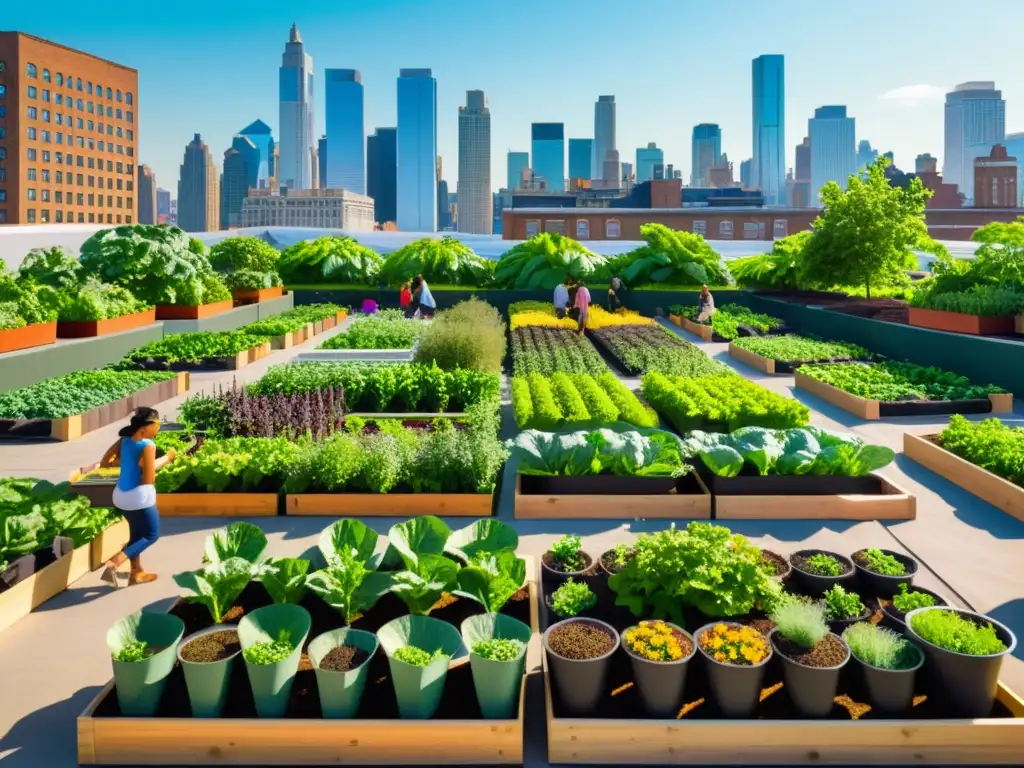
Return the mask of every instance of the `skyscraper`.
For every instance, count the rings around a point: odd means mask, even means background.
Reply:
[[[877,159],[879,154],[877,150],[872,148],[870,141],[864,139],[858,143],[856,155],[856,168],[858,173],[862,172],[868,167],[874,164]]]
[[[692,165],[690,187],[703,187],[709,185],[709,174],[711,169],[718,166],[721,162],[721,128],[716,124],[699,124],[694,127],[692,134]]]
[[[800,145],[797,145],[795,155],[795,178],[799,181],[810,181],[811,177],[811,143],[809,137],[805,137]]]
[[[365,163],[364,92],[360,71],[351,69],[326,69],[325,74],[325,110],[328,157],[326,163],[326,182],[321,177],[321,186],[329,188],[342,188],[361,194],[366,194]]]
[[[247,179],[248,171],[245,155],[233,146],[224,152],[223,169],[220,179],[220,229],[235,228],[241,226],[242,218],[242,207],[248,191]],[[244,137],[240,137],[244,141],[250,141]]]
[[[263,121],[258,119],[239,132],[239,134],[248,138],[256,148],[258,153],[258,161],[255,171],[255,182],[249,185],[258,188],[266,188],[269,184],[269,178],[276,175],[273,166],[273,159],[275,152],[275,144],[271,130]],[[253,169],[249,169],[251,174]]]
[[[594,140],[589,138],[569,138],[568,143],[568,178],[573,179],[581,179],[590,180],[591,172]]]
[[[937,159],[933,157],[930,153],[918,154],[915,160],[915,173],[919,174],[924,173],[933,173],[937,172]],[[1011,137],[1011,135],[1007,137],[1008,142]]]
[[[157,206],[156,213],[157,218],[156,223],[165,223],[170,212],[171,192],[161,188],[157,188],[156,193]]]
[[[280,166],[277,170],[277,183],[290,189],[309,189],[312,185],[312,159],[314,147],[314,81],[312,56],[306,54],[297,26],[293,23],[279,70],[280,156]]]
[[[662,174],[664,177],[664,153],[662,149],[658,148],[655,142],[649,142],[646,148],[638,148],[636,151],[636,184],[655,179],[654,170],[655,165],[662,165]]]
[[[200,134],[196,133],[192,141],[186,146],[179,176],[177,221],[180,228],[188,232],[198,232],[213,231],[219,228],[219,215],[218,174],[207,145],[203,143]]]
[[[744,188],[751,188],[753,184],[753,159],[742,160],[740,164],[740,174],[741,186]]]
[[[753,142],[753,162],[751,170],[751,186],[760,188],[768,205],[776,205],[782,203],[785,187],[785,94],[784,55],[763,55],[753,60],[752,70]]]
[[[548,192],[565,192],[565,144],[563,123],[533,123],[531,132],[532,136],[532,168],[535,178],[541,177],[546,183]]]
[[[397,224],[400,231],[432,232],[437,230],[437,180],[435,174],[435,163],[437,156],[437,84],[430,69],[401,69],[397,84]]]
[[[855,119],[847,116],[847,108],[843,106],[825,106],[816,109],[814,117],[808,121],[811,150],[811,174],[810,205],[817,205],[820,200],[820,192],[823,186],[830,181],[835,181],[845,190],[850,176],[858,172],[855,142]]]
[[[522,183],[522,175],[524,170],[530,167],[530,152],[509,151],[507,155],[507,175],[508,173],[507,187],[510,191],[521,187]]]
[[[466,106],[459,108],[458,126],[459,130],[458,179],[458,215],[457,228],[459,232],[491,235],[493,225],[493,203],[491,179],[491,119],[484,91],[472,90],[466,92]]]
[[[138,208],[138,224],[157,224],[157,189],[155,176],[148,165],[138,165],[138,181],[137,186]]]
[[[969,197],[968,190],[973,188],[973,158],[980,154],[967,152],[970,145],[990,145],[1005,140],[1005,102],[992,81],[965,82],[955,86],[953,91],[946,94],[945,111],[945,130],[943,178],[946,183],[957,184],[960,190]]]
[[[396,222],[397,148],[397,128],[377,128],[372,136],[367,137],[367,184],[368,196],[374,199],[375,218],[378,223]]]
[[[616,140],[616,108],[614,95],[604,95],[598,97],[595,108],[592,170],[592,179],[603,179],[607,181],[618,181],[618,179],[604,179],[604,165],[608,151],[617,149]]]
[[[632,174],[632,169],[628,163],[624,164],[620,163],[619,153],[615,148],[607,151],[605,158],[602,176],[602,187],[616,189],[621,188],[621,182],[629,179]]]
[[[317,154],[318,170],[317,179],[319,188],[327,188],[327,138],[325,134],[318,140],[317,149]]]

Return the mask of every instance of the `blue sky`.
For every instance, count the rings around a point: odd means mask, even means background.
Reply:
[[[751,154],[751,59],[763,53],[783,53],[787,60],[787,167],[815,106],[845,103],[857,121],[857,139],[868,138],[877,149],[895,151],[897,165],[912,170],[914,155],[925,151],[942,158],[944,91],[957,82],[994,79],[1007,101],[1007,131],[1024,131],[1024,78],[1019,77],[1019,41],[1024,38],[1024,0],[867,0],[842,4],[817,0],[635,0],[631,3],[602,0],[362,0],[307,0],[288,9],[280,0],[143,3],[122,14],[87,2],[54,0],[45,4],[3,1],[0,28],[35,34],[139,69],[140,157],[174,195],[184,146],[197,131],[207,140],[218,167],[234,133],[258,117],[277,130],[277,71],[292,20],[298,24],[317,74],[317,137],[324,132],[323,69],[359,68],[365,88],[367,131],[395,124],[395,80],[401,67],[431,67],[438,81],[439,149],[450,185],[457,178],[457,111],[468,89],[484,89],[492,112],[492,179],[495,189],[506,182],[506,150],[529,150],[530,122],[566,122],[567,137],[593,136],[593,103],[599,94],[615,94],[621,159],[633,162],[636,148],[655,140],[669,161],[689,175],[691,126],[714,121],[723,127],[723,148],[736,165]]]

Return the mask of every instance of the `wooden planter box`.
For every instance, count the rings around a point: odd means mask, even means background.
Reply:
[[[271,339],[271,348],[274,350],[288,349],[301,344],[312,337],[312,325],[308,325]]]
[[[909,307],[909,324],[913,326],[951,332],[978,335],[1008,335],[1014,333],[1014,316],[981,316],[912,307]]]
[[[272,347],[272,342],[268,341],[230,356],[205,358],[194,362],[188,361],[181,361],[168,364],[166,358],[152,358],[152,362],[145,360],[135,361],[135,367],[144,370],[201,371],[206,370],[238,370],[270,354]]]
[[[984,401],[948,401],[889,403],[864,398],[851,394],[825,383],[810,378],[796,370],[795,377],[796,386],[862,419],[873,420],[892,416],[913,415],[928,415],[962,413],[1010,413],[1013,409],[1013,397],[1011,393],[992,394],[988,395],[988,404]]]
[[[903,449],[906,456],[955,484],[1019,520],[1024,521],[1024,488],[1019,486],[964,459],[943,448],[935,442],[938,435],[921,436],[904,433]]]
[[[0,353],[10,352],[55,343],[57,336],[57,322],[26,325],[20,328],[0,330]]]
[[[0,631],[6,629],[40,605],[63,591],[70,585],[90,571],[92,547],[91,543],[77,548],[6,591],[0,594]]]
[[[736,346],[734,343],[730,342],[728,350],[730,356],[751,367],[766,374],[774,375],[776,373],[775,366],[775,360],[763,357],[747,350]]]
[[[523,476],[517,473],[514,500],[514,518],[519,519],[631,519],[638,518],[693,519],[707,520],[711,518],[711,498],[704,484],[696,474],[691,475],[701,493],[661,493],[646,495],[614,495],[601,493],[599,487],[589,494],[532,494],[523,492]],[[585,480],[581,477],[572,480]]]
[[[102,336],[131,330],[153,324],[156,320],[156,308],[115,318],[93,321],[57,321],[57,337],[62,338],[85,338]]]
[[[713,335],[713,331],[711,326],[696,323],[683,316],[679,316],[680,321],[678,325],[685,330],[697,336],[703,341],[708,342],[712,341]]]
[[[237,289],[232,291],[233,302],[244,305],[267,301],[279,298],[284,295],[284,288],[280,286],[276,287],[260,289]]]
[[[493,494],[481,494],[463,493],[458,494],[404,493],[372,494],[357,493],[313,494],[286,494],[285,499],[285,515],[292,516],[391,517],[413,517],[429,515],[463,517],[491,517]]]
[[[1024,314],[1016,316],[1015,321],[1015,332],[1018,334],[1024,334]]]
[[[161,515],[167,517],[254,517],[277,516],[279,495],[275,493],[157,493],[157,506]]]
[[[264,358],[270,354],[272,350],[272,345],[269,341],[263,343],[248,350],[244,353],[247,357],[246,362],[241,365],[237,365],[239,356],[236,356],[236,369],[255,362]]]
[[[157,305],[156,310],[156,320],[198,320],[214,316],[235,308],[233,299],[224,301],[201,305]]]
[[[129,540],[129,526],[126,520],[121,519],[110,526],[102,532],[90,544],[90,570],[98,570],[111,558],[123,549]]]

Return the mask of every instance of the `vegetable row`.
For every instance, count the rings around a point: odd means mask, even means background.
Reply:
[[[659,422],[657,414],[641,402],[634,393],[613,374],[607,372],[596,376],[585,373],[571,374],[555,373],[548,377],[535,372],[524,376],[514,376],[511,381],[512,404],[517,424],[521,428],[551,429],[577,423],[592,422],[600,424],[621,421],[644,427],[656,427]]]

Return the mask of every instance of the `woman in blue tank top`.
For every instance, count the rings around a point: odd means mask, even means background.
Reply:
[[[153,439],[160,428],[159,414],[154,408],[140,407],[134,414],[129,425],[119,431],[120,438],[106,453],[101,461],[103,467],[120,466],[118,482],[113,493],[113,505],[127,520],[130,530],[129,542],[122,551],[109,560],[101,578],[115,587],[153,582],[158,576],[144,571],[139,555],[159,538],[159,517],[156,505],[155,473],[176,457],[173,449],[160,459],[156,459],[156,448]],[[130,562],[130,575],[125,575],[121,569],[125,562]]]

